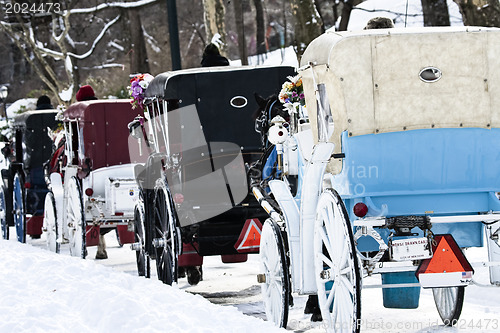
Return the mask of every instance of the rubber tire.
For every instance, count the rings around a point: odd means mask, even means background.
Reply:
[[[328,331],[335,331],[339,329],[343,332],[359,332],[361,315],[361,279],[360,268],[355,245],[352,228],[343,202],[337,192],[332,189],[326,189],[319,197],[316,214],[314,240],[314,266],[318,292],[318,301],[324,324]],[[339,322],[337,315],[343,316]]]
[[[59,236],[58,227],[57,227],[59,222],[57,217],[55,200],[53,194],[50,190],[46,195],[44,205],[44,219],[43,224],[46,236],[48,250],[56,253],[60,253],[60,243],[57,241]]]
[[[456,324],[461,314],[462,309],[464,301],[465,289],[464,285],[458,287],[432,288],[433,295],[437,310],[443,322],[447,326],[452,326]],[[449,305],[449,310],[444,308]],[[447,303],[451,301],[452,304],[448,304]]]
[[[24,183],[22,175],[17,171],[13,180],[13,190],[12,194],[13,202],[13,214],[16,233],[18,241],[22,243],[26,243],[26,215],[25,194]]]
[[[278,327],[286,328],[288,320],[291,291],[291,285],[288,261],[287,261],[285,244],[281,230],[278,224],[273,220],[269,218],[265,222],[262,229],[260,246],[261,270],[265,272],[266,280],[261,286],[267,320],[272,322]]]

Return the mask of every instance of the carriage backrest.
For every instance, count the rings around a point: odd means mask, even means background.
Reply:
[[[254,95],[256,93],[266,97],[270,95],[279,93],[282,84],[287,77],[295,74],[295,68],[288,66],[252,66],[232,67],[220,67],[200,68],[163,73],[155,77],[146,91],[147,103],[155,103],[159,101],[177,101],[180,108],[195,105],[203,131],[206,142],[232,142],[241,147],[245,155],[253,154],[260,157],[261,147],[260,135],[255,131],[253,115],[258,108]]]
[[[129,151],[129,131],[127,125],[138,115],[144,113],[139,109],[133,109],[129,100],[96,100],[76,103],[70,106],[64,113],[64,122],[68,124],[72,124],[81,136],[80,146],[83,146],[83,151],[78,151],[79,159],[79,164],[83,164],[86,158],[90,159],[93,171],[99,168],[130,163],[135,161],[131,161]],[[73,150],[78,149],[77,145]]]
[[[57,110],[38,110],[36,111],[28,111],[19,115],[14,118],[13,127],[15,131],[15,147],[16,161],[24,163],[25,169],[31,169],[36,168],[41,170],[43,164],[50,159],[53,147],[52,140],[49,136],[48,129],[55,130],[61,122],[56,119]],[[44,177],[40,177],[42,183]]]
[[[452,28],[395,29],[367,30],[360,32],[328,32],[319,37],[309,45],[302,59],[302,66],[313,63],[312,67],[302,72],[307,106],[313,130],[316,130],[316,102],[314,92],[313,75],[316,82],[325,84],[335,124],[334,134],[331,138],[336,144],[336,153],[341,151],[341,134],[346,131],[347,137],[422,129],[455,128],[500,128],[500,113],[496,111],[500,106],[500,60],[500,29],[470,27]],[[331,164],[331,171],[338,173],[342,168],[341,160]]]

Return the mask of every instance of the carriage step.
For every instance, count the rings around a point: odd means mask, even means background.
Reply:
[[[134,242],[136,243],[131,243],[130,246],[131,250],[136,251],[140,251],[142,248],[142,246],[140,242]]]
[[[260,283],[264,283],[266,282],[266,278],[265,274],[257,274],[257,282]]]
[[[154,238],[152,242],[153,246],[156,248],[160,248],[165,247],[166,243],[164,238]]]

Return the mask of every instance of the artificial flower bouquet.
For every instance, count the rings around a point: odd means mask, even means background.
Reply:
[[[154,77],[149,74],[139,74],[135,76],[130,80],[130,85],[128,88],[130,97],[134,100],[131,101],[132,107],[134,109],[139,106],[142,110],[144,107],[143,103],[145,96],[145,92],[147,88],[153,79]]]

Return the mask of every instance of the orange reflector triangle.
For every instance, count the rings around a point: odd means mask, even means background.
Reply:
[[[260,221],[256,218],[254,219],[250,219],[246,220],[238,239],[235,245],[236,250],[240,253],[253,252],[258,252],[260,244],[261,233],[262,229],[262,225]]]
[[[437,235],[434,237],[435,245],[433,245],[433,257],[422,261],[416,273],[417,279],[420,274],[435,273],[469,272],[474,272],[470,264],[465,257],[457,244],[451,235],[447,234],[445,235]]]

